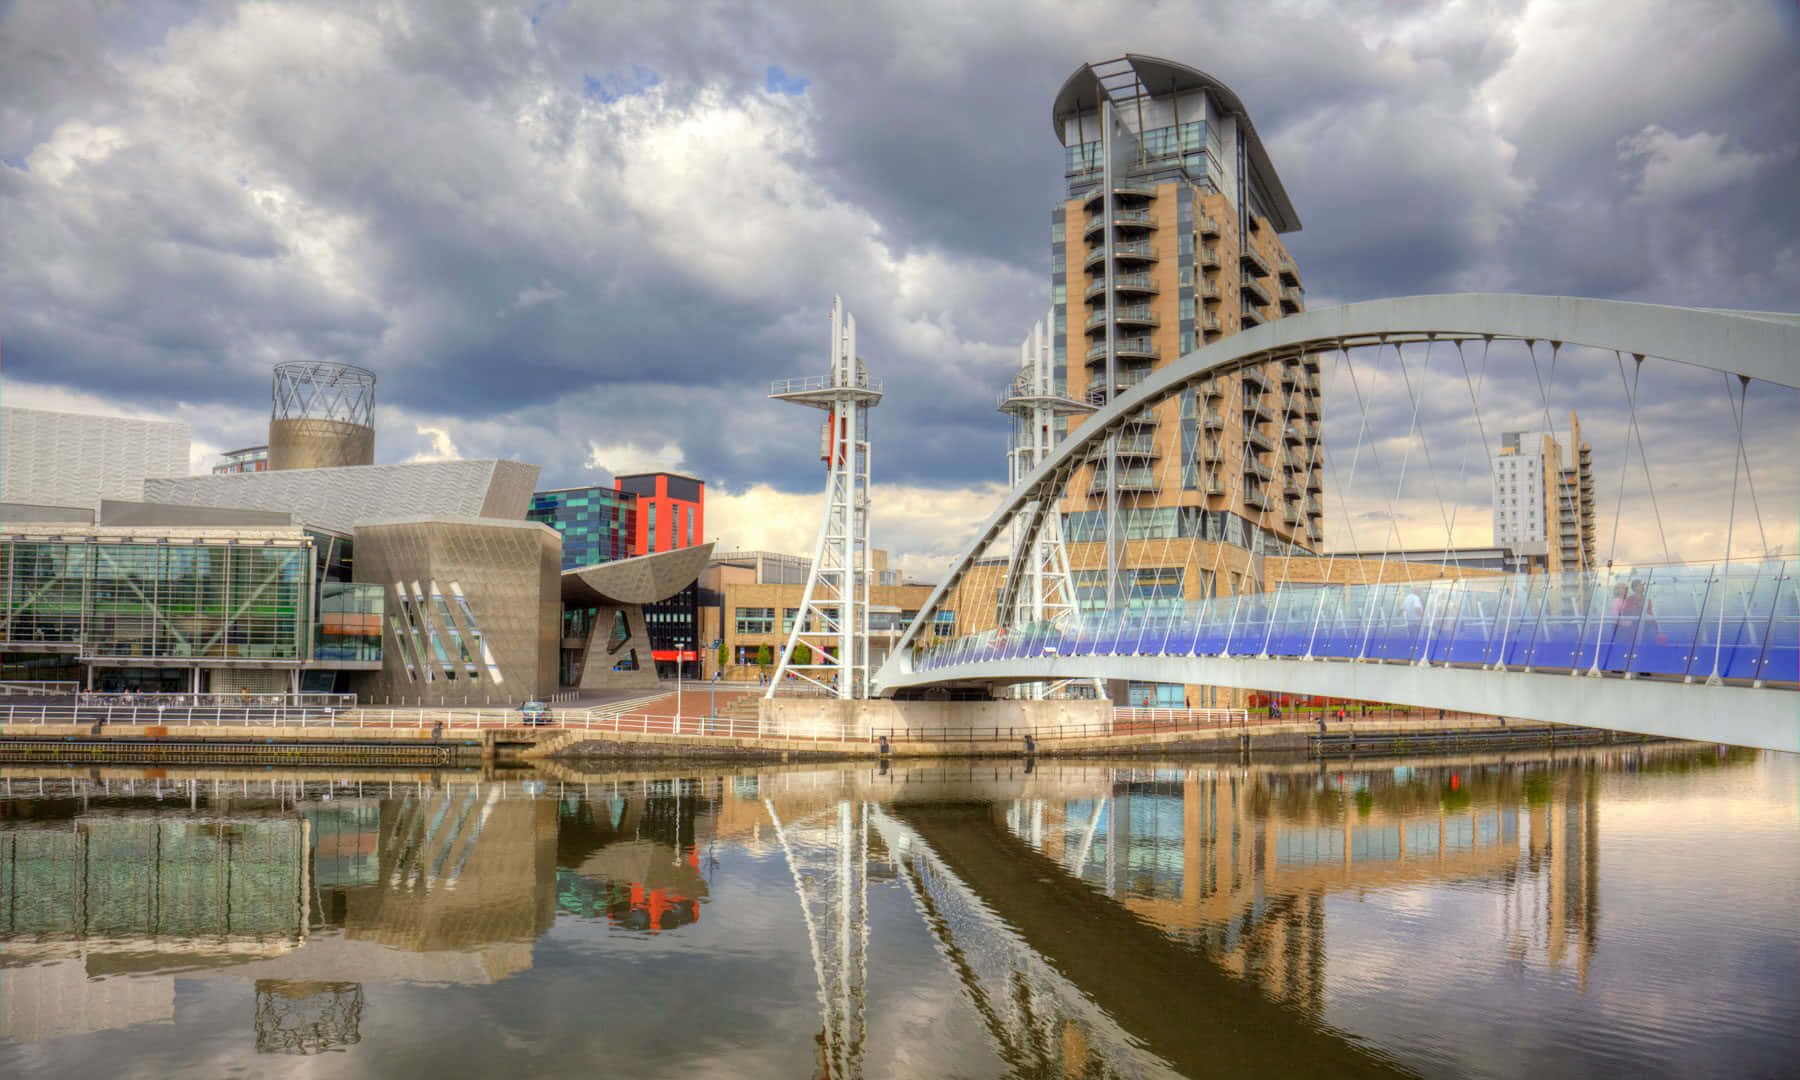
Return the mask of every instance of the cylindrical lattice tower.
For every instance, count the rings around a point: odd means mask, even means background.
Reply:
[[[365,465],[373,464],[375,432],[373,426],[376,374],[363,368],[333,362],[307,361],[278,364],[274,370],[272,413],[269,428],[269,470],[279,470]]]

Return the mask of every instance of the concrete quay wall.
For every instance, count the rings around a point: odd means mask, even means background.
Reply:
[[[866,739],[877,733],[914,733],[941,732],[955,742],[962,733],[1065,727],[1086,727],[1096,731],[1109,731],[1113,721],[1112,704],[1100,701],[1036,700],[950,701],[846,700],[812,698],[759,698],[758,715],[762,730],[782,730],[802,738],[815,733]]]

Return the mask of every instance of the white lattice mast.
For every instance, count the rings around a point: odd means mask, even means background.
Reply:
[[[826,492],[817,545],[799,611],[765,696],[773,697],[789,674],[846,700],[866,697],[869,678],[868,623],[871,577],[869,569],[870,453],[868,411],[882,399],[880,380],[871,379],[855,351],[855,319],[844,311],[840,298],[834,297],[831,319],[830,358],[828,374],[777,382],[769,396],[825,410],[829,415],[822,432],[821,453],[826,465]],[[795,663],[795,648],[804,642],[811,653],[806,664]]]
[[[1094,412],[1096,407],[1058,395],[1054,377],[1052,313],[1047,320],[1036,324],[1020,348],[1020,367],[998,409],[1014,419],[1008,455],[1009,485],[1017,488],[1047,456],[1055,442],[1058,417]],[[1013,555],[1012,564],[1022,576],[1012,611],[998,613],[1003,623],[1016,628],[1033,623],[1071,618],[1079,614],[1059,514],[1053,509],[1047,515],[1028,551],[1024,551],[1023,521],[1029,520],[1037,507],[1029,503],[1011,524]],[[1051,683],[1021,684],[1019,695],[1041,699],[1051,693]]]

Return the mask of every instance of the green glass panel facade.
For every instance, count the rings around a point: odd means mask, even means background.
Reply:
[[[146,659],[247,659],[296,662],[305,660],[312,601],[313,553],[310,545],[195,543],[184,539],[158,543],[0,540],[0,640],[9,650],[58,645],[78,647],[80,657]]]

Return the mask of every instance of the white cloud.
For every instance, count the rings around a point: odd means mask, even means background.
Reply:
[[[899,569],[906,578],[934,582],[941,580],[951,561],[975,535],[978,527],[1006,495],[1006,486],[996,483],[949,490],[877,483],[872,492],[871,540],[873,547],[889,552],[889,569]],[[707,538],[719,541],[720,550],[766,550],[810,556],[815,549],[824,498],[822,483],[818,493],[786,493],[761,484],[737,493],[709,487],[707,494]]]
[[[418,452],[407,458],[407,462],[428,462],[462,460],[463,456],[453,441],[449,431],[445,428],[417,425],[416,430],[418,435],[429,438],[430,445],[428,450]]]
[[[631,443],[622,443],[603,446],[591,439],[588,443],[588,455],[583,464],[586,469],[604,471],[614,476],[657,471],[680,471],[684,461],[683,452],[678,442],[670,441],[654,447],[646,447]]]
[[[1794,154],[1792,146],[1778,153],[1755,153],[1726,146],[1726,135],[1702,131],[1683,137],[1652,124],[1618,142],[1619,160],[1630,163],[1642,160],[1642,172],[1635,189],[1635,200],[1655,202],[1681,202],[1745,181],[1764,166]]]
[[[548,280],[543,278],[538,284],[521,289],[511,304],[497,312],[497,317],[504,318],[511,314],[526,310],[537,306],[566,298],[568,293]]]

